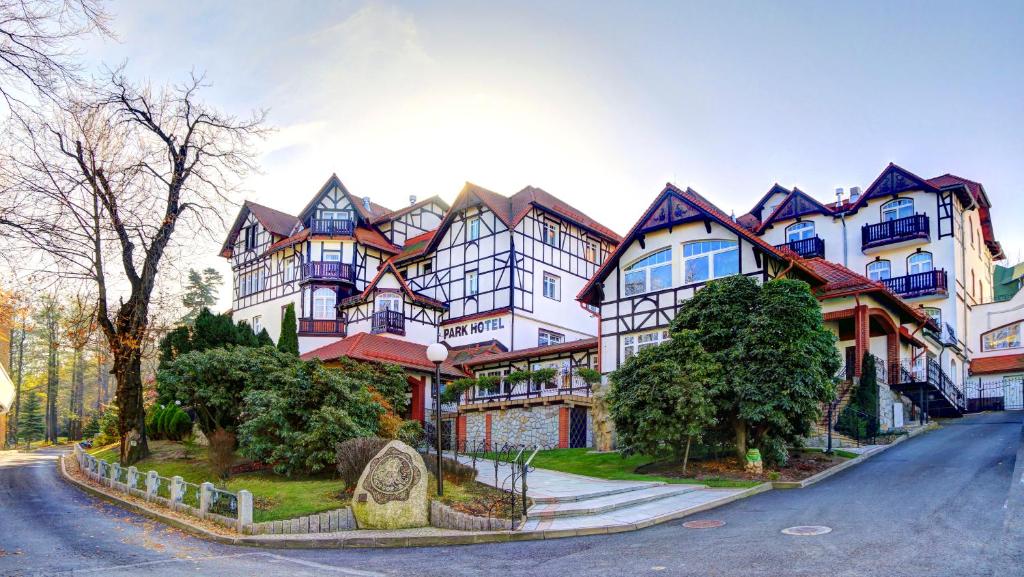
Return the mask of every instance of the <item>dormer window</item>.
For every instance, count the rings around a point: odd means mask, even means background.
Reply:
[[[541,222],[542,230],[542,241],[546,244],[557,247],[559,244],[559,232],[557,224],[545,220]]]
[[[252,225],[244,229],[244,246],[246,251],[254,250],[257,246],[258,230],[256,226]]]
[[[672,266],[671,247],[650,254],[636,261],[625,268],[625,277],[624,296],[630,296],[672,287]]]
[[[814,222],[808,221],[804,221],[793,224],[786,228],[786,239],[787,243],[813,238],[815,235],[815,227]]]
[[[882,221],[885,222],[913,216],[914,212],[914,204],[913,199],[907,198],[898,198],[882,205],[881,210]]]

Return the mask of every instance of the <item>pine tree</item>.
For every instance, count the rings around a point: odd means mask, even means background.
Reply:
[[[186,325],[191,325],[203,309],[214,306],[218,300],[217,292],[223,281],[223,276],[213,268],[207,268],[200,272],[193,269],[189,269],[188,280],[182,302],[188,311],[182,320]]]
[[[43,407],[38,394],[34,392],[27,393],[24,403],[19,412],[20,416],[20,420],[18,428],[18,438],[27,442],[30,449],[32,441],[42,439],[46,431]]]
[[[289,303],[286,307],[279,339],[277,346],[281,352],[290,353],[295,355],[299,355],[296,314],[294,304]]]
[[[263,327],[257,336],[257,343],[259,347],[269,346],[273,347],[274,343],[267,330]]]

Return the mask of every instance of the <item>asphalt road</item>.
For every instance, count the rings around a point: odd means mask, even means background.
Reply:
[[[687,529],[675,522],[632,533],[571,539],[445,548],[369,550],[264,550],[210,544],[92,499],[58,479],[53,452],[27,454],[0,451],[0,576],[54,575],[275,577],[345,575],[446,576],[549,576],[556,577],[641,575],[760,576],[959,576],[1024,575],[1024,462],[1021,442],[1024,413],[990,413],[942,423],[944,428],[909,441],[809,489],[769,492],[694,517],[726,521],[726,526],[714,529]],[[781,534],[782,529],[798,525],[823,525],[833,528],[827,535],[798,537]]]

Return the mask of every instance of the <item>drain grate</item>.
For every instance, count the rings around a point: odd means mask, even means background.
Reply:
[[[695,520],[682,523],[682,527],[693,529],[702,529],[717,528],[725,525],[725,522],[720,520],[714,520],[707,519],[703,520]]]
[[[786,528],[781,531],[783,534],[797,536],[814,536],[826,534],[831,532],[832,528],[825,526],[815,526],[812,525],[808,526],[797,526]]]

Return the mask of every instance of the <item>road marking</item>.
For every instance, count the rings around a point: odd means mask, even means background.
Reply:
[[[100,568],[82,569],[73,570],[70,574],[77,575],[92,573],[108,572],[112,570],[138,568],[171,563],[192,562],[194,563],[204,561],[234,559],[258,556],[296,564],[311,568],[360,577],[384,577],[385,574],[323,564],[265,552],[255,552],[230,555],[222,555],[168,559],[113,566],[108,566]]]

